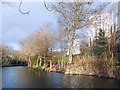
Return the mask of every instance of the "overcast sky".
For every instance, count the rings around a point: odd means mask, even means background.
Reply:
[[[25,3],[25,2],[22,4],[21,11],[26,12],[26,11],[30,11],[29,15],[25,15],[21,14],[18,10],[19,3],[14,3],[16,2],[12,3],[12,7],[6,6],[8,5],[3,5],[2,10],[2,41],[6,44],[12,47],[16,50],[20,50],[19,40],[24,39],[28,36],[40,29],[38,28],[43,25],[44,25],[44,23],[48,22],[52,22],[53,24],[52,26],[55,31],[57,28],[57,20],[56,15],[52,12],[47,11],[45,7],[44,6],[43,2],[31,2],[31,3],[29,2]]]

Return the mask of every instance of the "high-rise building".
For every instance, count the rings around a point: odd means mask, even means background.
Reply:
[[[89,33],[88,31],[89,39],[89,46],[91,43],[92,45],[96,35],[98,35],[99,31],[99,29],[101,29],[105,31],[105,36],[109,37],[111,34],[111,28],[113,27],[111,27],[113,24],[113,17],[112,13],[108,13],[104,14],[96,15],[90,17],[89,20]]]
[[[118,60],[120,60],[120,0],[118,3],[118,19],[117,17],[118,23]]]
[[[118,23],[118,35],[119,39],[118,37],[118,43],[120,43],[120,0],[118,3],[118,19],[117,17]]]
[[[120,0],[118,3],[118,30],[120,30]]]
[[[79,39],[75,39],[73,42],[73,46],[72,49],[73,55],[80,54],[81,53],[80,50],[80,40]],[[69,49],[68,47],[67,55],[69,55]],[[68,46],[69,48],[69,44],[68,42]]]

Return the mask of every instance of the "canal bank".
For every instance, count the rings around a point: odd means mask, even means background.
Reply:
[[[43,69],[38,67],[39,68],[34,68],[35,70],[39,70],[51,72],[62,73],[66,75],[79,75],[92,76],[105,78],[112,79],[120,79],[120,73],[119,75],[120,67],[116,67],[116,68],[113,72],[109,71],[106,71],[109,73],[107,73],[104,71],[101,72],[96,69],[96,71],[94,68],[94,70],[89,67],[87,64],[87,66],[83,65],[85,66],[70,65],[65,68],[66,69],[62,68],[61,70],[56,70],[55,67],[50,70],[50,67],[44,68]]]
[[[74,68],[67,68],[65,72],[64,73],[64,74],[69,75],[80,75],[93,76],[105,78],[112,79],[119,79],[120,81],[120,74],[116,74],[109,72],[111,73],[105,73],[104,71],[102,72],[97,71],[93,70],[92,70],[89,68],[85,69],[84,67],[80,66],[78,68],[72,67]],[[120,68],[116,69],[119,70],[120,70]]]
[[[91,59],[86,60],[80,59],[82,60],[74,60],[76,61],[72,64],[69,64],[65,67],[58,67],[61,66],[57,64],[56,66],[53,65],[50,70],[50,66],[42,67],[41,68],[42,70],[47,71],[63,73],[67,75],[87,75],[100,77],[109,78],[120,79],[120,65],[113,65],[108,63],[108,61],[101,60],[97,60]]]

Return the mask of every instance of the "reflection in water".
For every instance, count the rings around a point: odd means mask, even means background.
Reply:
[[[44,87],[49,88],[101,88],[99,87],[103,88],[107,87],[108,88],[115,88],[120,87],[120,80],[112,79],[99,78],[97,77],[89,76],[79,75],[81,76],[75,75],[71,75],[73,76],[67,75],[65,75],[60,73],[50,72],[46,72],[34,70],[30,68],[24,66],[20,66],[18,67],[3,67],[2,80],[3,78],[2,83],[2,87],[5,88],[46,88]]]

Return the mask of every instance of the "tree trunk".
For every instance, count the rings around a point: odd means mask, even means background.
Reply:
[[[61,64],[63,69],[63,55],[62,57],[62,63]]]
[[[46,65],[46,57],[44,55],[44,65]]]
[[[44,65],[46,65],[46,55],[44,51]]]
[[[112,51],[112,57],[111,58],[112,64],[113,66],[113,61],[114,55]]]
[[[72,47],[70,45],[69,50],[69,62],[71,65],[72,61]]]
[[[20,55],[19,57],[19,62],[20,60]]]
[[[58,59],[59,71],[61,68],[60,67],[60,63]]]
[[[68,63],[69,65],[68,61],[66,67],[68,67]]]
[[[64,68],[66,68],[66,63],[64,61]]]
[[[52,68],[52,60],[50,60],[50,71]]]
[[[72,30],[71,33],[70,37],[69,46],[68,45],[69,49],[69,64],[73,63],[72,62],[73,56],[73,40],[75,32],[75,30]]]
[[[38,64],[40,56],[37,57],[36,67],[38,67],[39,63]]]
[[[40,57],[39,67],[40,65],[41,67],[42,62],[42,58]]]
[[[51,55],[50,66],[50,71],[52,68],[52,64],[53,56],[52,51],[53,53],[52,49],[53,51],[52,44],[51,42],[51,53],[50,51]]]
[[[31,62],[30,57],[29,55],[28,67],[31,67]]]

